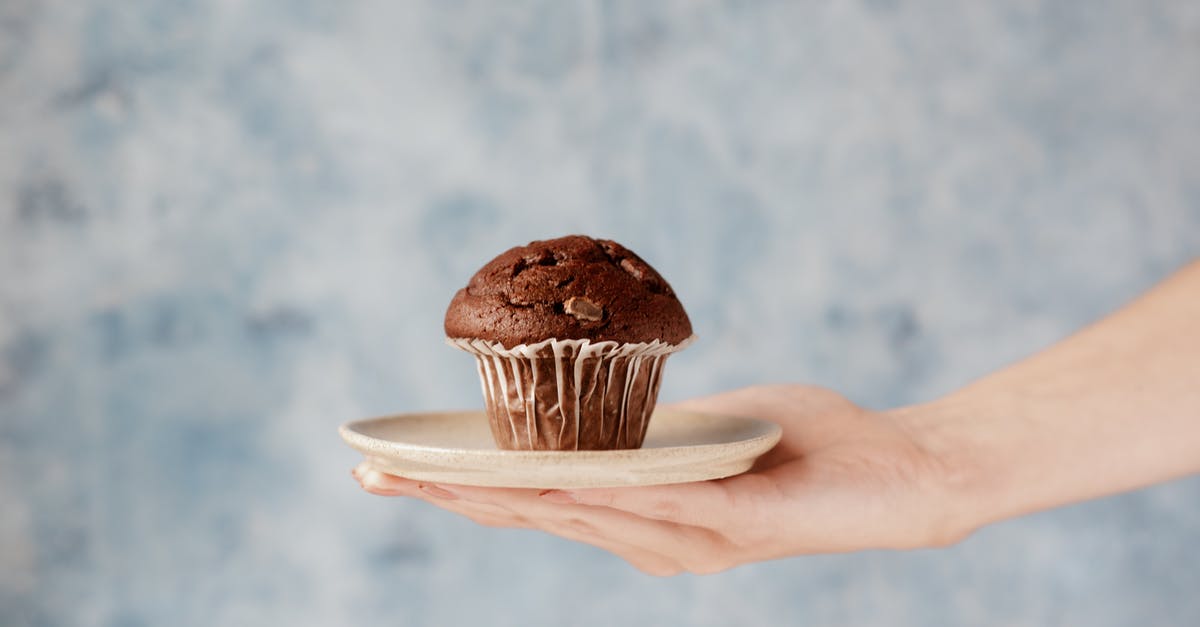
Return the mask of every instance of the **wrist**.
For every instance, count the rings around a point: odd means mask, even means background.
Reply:
[[[949,546],[963,540],[981,527],[1003,518],[1002,487],[1004,481],[991,461],[995,455],[986,444],[992,438],[981,431],[988,424],[971,405],[958,396],[953,395],[936,401],[889,410],[884,414],[907,433],[926,460],[928,470],[924,488],[927,494],[926,546],[935,547]]]

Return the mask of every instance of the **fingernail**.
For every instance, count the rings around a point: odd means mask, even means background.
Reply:
[[[569,492],[558,490],[548,490],[540,493],[539,496],[546,501],[558,504],[576,504],[578,501],[575,495]]]
[[[460,498],[456,494],[439,486],[423,484],[419,486],[420,490],[428,494],[437,498],[452,500]]]

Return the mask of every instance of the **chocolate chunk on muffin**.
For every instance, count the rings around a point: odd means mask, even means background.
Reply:
[[[454,297],[445,315],[445,331],[448,337],[485,339],[509,347],[553,338],[630,343],[661,341],[677,345],[692,335],[691,324],[683,307],[664,277],[634,253],[616,242],[577,235],[535,242],[506,251],[481,268]]]
[[[560,450],[599,450],[640,447],[655,404],[666,357],[686,345],[692,338],[692,326],[677,296],[661,275],[641,258],[616,242],[574,235],[511,248],[482,267],[454,297],[447,310],[444,325],[449,343],[476,355],[492,431],[498,447],[509,449]]]

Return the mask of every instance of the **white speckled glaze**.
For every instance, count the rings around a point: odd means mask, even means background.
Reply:
[[[381,471],[423,481],[470,485],[538,488],[564,488],[638,486],[708,480],[735,475],[750,469],[757,458],[778,443],[782,433],[779,425],[762,420],[659,409],[654,413],[643,448],[606,451],[517,451],[497,449],[492,440],[486,415],[481,411],[404,414],[349,422],[339,429],[345,442],[365,455],[372,466]]]

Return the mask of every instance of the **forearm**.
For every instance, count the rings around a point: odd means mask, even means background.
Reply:
[[[1041,353],[983,379],[939,401],[899,412],[945,464],[951,498],[960,507],[951,512],[954,525],[971,529],[993,521],[1054,506],[1133,489],[1200,471],[1200,264],[1188,266],[1130,305]]]

